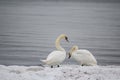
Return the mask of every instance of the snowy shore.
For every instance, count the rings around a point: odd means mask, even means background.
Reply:
[[[89,66],[82,66],[84,67],[77,65],[61,65],[58,69],[57,67],[55,68],[46,67],[36,66],[14,66],[16,65],[8,66],[0,65],[0,80],[120,80],[120,66],[93,66],[95,67]]]

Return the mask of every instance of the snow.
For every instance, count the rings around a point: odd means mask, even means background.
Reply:
[[[55,67],[56,68],[52,68],[45,66],[47,67],[35,66],[20,66],[14,65],[10,66],[0,65],[0,80],[120,80],[120,66],[87,66],[71,65],[61,65],[59,68]]]

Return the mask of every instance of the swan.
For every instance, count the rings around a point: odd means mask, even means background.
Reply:
[[[62,48],[61,44],[60,46],[60,42],[63,38],[64,39],[68,42],[69,42],[68,39],[68,38],[65,34],[61,34],[60,37],[59,35],[55,42],[55,47],[56,45],[57,50],[55,50],[48,55],[46,59],[47,60],[41,60],[42,62],[50,66],[51,66],[52,69],[54,65],[57,65],[59,68],[60,63],[61,63],[65,60],[66,56],[66,52],[64,48]]]
[[[88,66],[93,66],[97,65],[97,62],[95,58],[90,51],[89,51],[85,49],[78,49],[78,45],[77,47],[76,45],[72,47],[69,53],[69,57],[68,58],[72,57],[74,59],[80,64],[83,66],[85,65]]]

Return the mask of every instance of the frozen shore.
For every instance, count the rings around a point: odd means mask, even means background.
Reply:
[[[82,66],[84,67],[77,65],[61,65],[58,69],[57,67],[55,68],[46,67],[36,66],[15,66],[17,65],[8,66],[0,65],[0,80],[120,80],[120,66],[93,66],[95,67],[91,66]]]

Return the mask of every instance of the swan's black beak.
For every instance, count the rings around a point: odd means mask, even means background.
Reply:
[[[71,54],[69,53],[68,55],[68,59],[70,59],[71,58]]]
[[[68,37],[65,37],[65,39],[68,43],[69,42]]]

